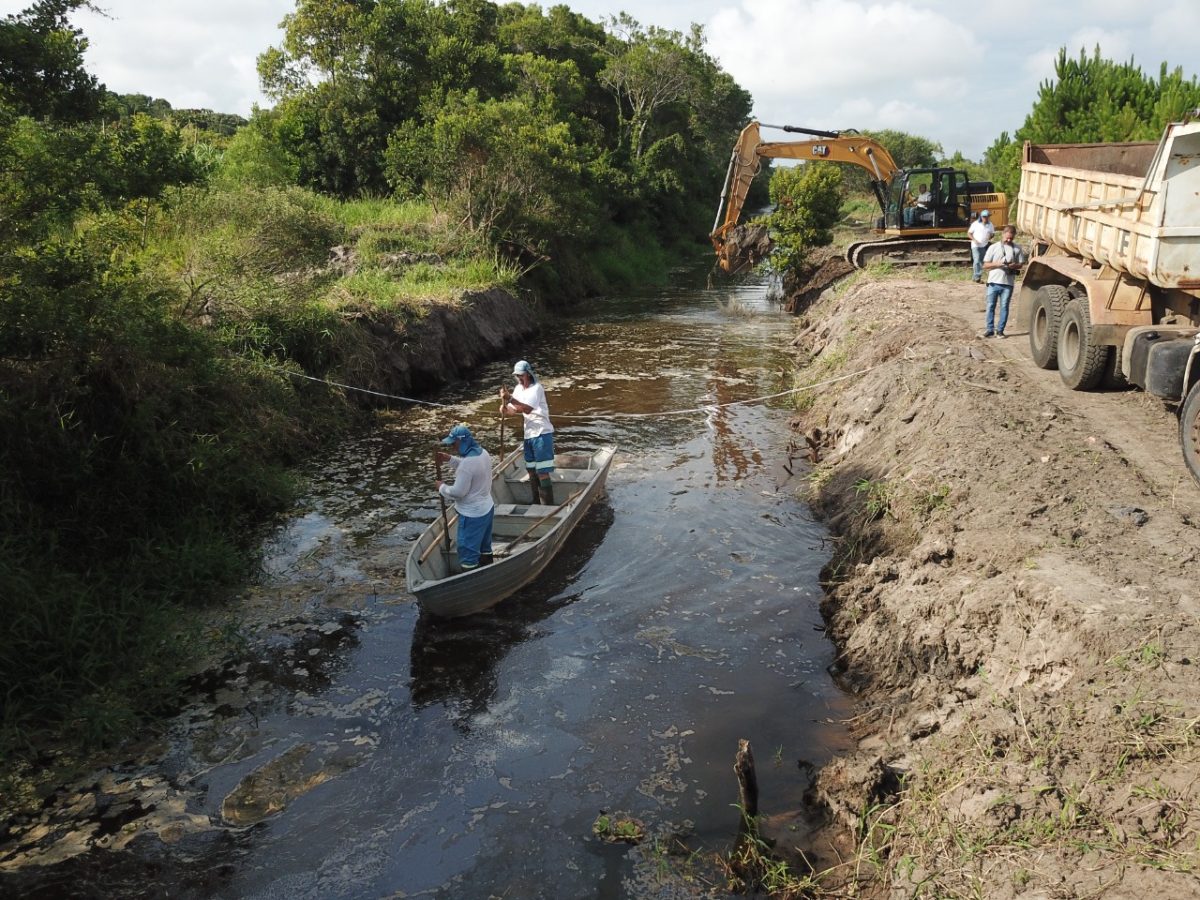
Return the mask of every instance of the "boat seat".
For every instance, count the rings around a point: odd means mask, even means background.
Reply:
[[[590,482],[595,473],[585,470],[571,469],[569,470],[555,471],[551,473],[551,481],[558,483],[585,483]],[[524,473],[518,476],[512,475],[505,477],[505,481],[510,485],[523,484],[528,484],[528,475]]]
[[[495,516],[509,516],[529,518],[534,520],[542,518],[556,511],[558,507],[553,505],[539,504],[495,504]]]

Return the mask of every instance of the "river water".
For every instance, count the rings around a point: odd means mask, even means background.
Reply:
[[[493,397],[514,360],[498,362],[431,399],[446,405],[387,413],[373,431],[347,441],[313,467],[305,500],[266,542],[262,582],[249,593],[246,657],[202,681],[165,736],[142,752],[59,793],[41,818],[9,825],[8,844],[0,844],[0,888],[33,896],[323,897],[583,897],[674,896],[679,884],[664,875],[691,866],[680,846],[707,856],[728,849],[739,821],[732,765],[739,738],[749,739],[757,757],[762,812],[784,823],[798,808],[812,768],[847,748],[848,701],[826,673],[833,651],[820,628],[818,571],[829,556],[824,532],[797,497],[799,482],[786,468],[788,397],[746,405],[718,406],[791,388],[789,347],[795,322],[767,300],[767,285],[754,279],[707,288],[701,269],[676,272],[669,287],[605,301],[588,317],[561,324],[522,350],[547,387],[559,451],[619,444],[606,494],[539,581],[484,615],[449,623],[423,618],[403,588],[405,548],[439,512],[432,490],[433,443],[456,421],[467,421],[495,456],[501,444]],[[641,822],[647,837],[638,847],[595,838],[592,827],[602,813]]]

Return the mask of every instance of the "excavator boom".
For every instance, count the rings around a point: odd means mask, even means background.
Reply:
[[[722,268],[730,272],[734,267],[728,248],[730,234],[737,226],[751,183],[759,173],[762,159],[797,159],[857,164],[868,172],[873,190],[882,210],[885,205],[888,186],[900,171],[888,151],[872,139],[856,135],[806,129],[793,126],[771,126],[752,121],[741,132],[733,150],[711,238]],[[765,142],[761,140],[761,127],[776,128],[789,132],[813,135],[814,139],[793,141]]]

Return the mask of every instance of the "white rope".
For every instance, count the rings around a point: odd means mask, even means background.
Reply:
[[[345,384],[326,379],[318,378],[279,367],[267,365],[267,367],[292,376],[315,382],[385,398],[403,401],[411,403],[443,408],[453,408],[459,404],[447,404],[390,394]]]
[[[645,413],[569,414],[553,414],[552,419],[574,419],[591,420],[645,418],[680,415],[709,414],[719,409],[757,403],[821,387],[866,374],[885,363],[881,363],[875,366],[783,391],[758,397],[690,408]],[[389,394],[315,377],[274,366],[268,367],[292,376],[332,386],[394,400],[442,408],[455,408],[461,404],[448,404]]]
[[[758,397],[716,404],[710,404],[694,408],[663,411],[648,413],[617,413],[581,415],[561,414],[552,414],[551,419],[592,419],[645,418],[703,413],[710,413],[718,409],[756,403],[820,387],[865,374],[878,367],[878,365],[851,373],[801,386],[796,388]]]

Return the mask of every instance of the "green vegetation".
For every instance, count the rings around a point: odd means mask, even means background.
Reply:
[[[806,897],[822,896],[820,881],[813,876],[796,874],[787,862],[779,858],[752,827],[739,840],[727,857],[720,860],[726,872],[728,890],[741,894],[754,894],[760,892],[775,900],[799,900]]]
[[[635,818],[619,814],[611,814],[601,813],[594,822],[592,830],[594,835],[603,840],[610,843],[623,842],[637,844],[645,838],[645,824]]]
[[[180,674],[206,639],[193,612],[237,587],[247,572],[255,527],[290,500],[289,466],[355,419],[352,405],[329,391],[289,377],[294,371],[372,386],[380,368],[359,321],[369,319],[398,333],[469,290],[500,286],[569,298],[663,275],[675,236],[702,233],[730,143],[749,111],[749,97],[704,52],[702,34],[665,31],[622,17],[604,27],[562,7],[386,0],[369,4],[300,0],[285,21],[285,41],[259,59],[263,83],[278,105],[243,119],[207,110],[177,110],[147,94],[112,95],[83,68],[86,39],[69,19],[87,0],[35,0],[27,10],[0,20],[0,588],[7,625],[0,637],[0,756],[34,750],[50,735],[85,744],[116,741],[170,700]]]
[[[1082,51],[1077,59],[1068,57],[1064,47],[1057,56],[1054,78],[1040,85],[1038,97],[1024,123],[1012,136],[1003,132],[986,152],[984,162],[998,188],[1013,197],[1019,184],[1021,147],[1026,140],[1038,143],[1077,143],[1119,141],[1159,140],[1167,123],[1181,120],[1185,114],[1200,106],[1200,81],[1184,79],[1180,66],[1170,70],[1163,61],[1157,78],[1145,74],[1133,61],[1118,63],[1101,57],[1098,47],[1090,57]]]
[[[774,170],[770,182],[770,197],[775,208],[765,220],[771,230],[773,245],[771,265],[779,270],[799,267],[804,261],[809,249],[827,245],[833,241],[833,227],[841,217],[840,209],[845,198],[843,166],[832,163],[812,163],[806,165]]]

